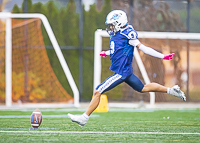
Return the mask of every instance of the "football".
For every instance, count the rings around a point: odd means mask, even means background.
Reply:
[[[31,115],[30,120],[31,124],[33,128],[38,128],[42,122],[42,114],[40,110],[39,109],[35,109]]]

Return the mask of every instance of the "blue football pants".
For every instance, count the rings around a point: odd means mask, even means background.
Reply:
[[[141,92],[144,86],[144,85],[138,77],[133,74],[130,75],[126,77],[124,77],[120,75],[115,73],[116,74],[114,74],[106,79],[106,80],[99,85],[97,86],[96,90],[102,94],[103,93],[110,90],[123,82],[127,83],[130,86],[135,90],[139,92]]]

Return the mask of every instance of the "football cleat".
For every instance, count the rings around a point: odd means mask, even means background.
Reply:
[[[68,117],[72,120],[70,121],[80,124],[78,125],[82,127],[87,123],[88,119],[87,119],[82,115],[73,115],[69,113],[68,112]]]
[[[186,98],[184,92],[181,91],[179,86],[177,85],[176,85],[172,87],[170,91],[170,94],[174,95],[175,97],[179,97],[180,98],[184,101],[186,101]]]

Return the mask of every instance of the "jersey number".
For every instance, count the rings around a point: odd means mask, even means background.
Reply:
[[[110,46],[110,51],[112,55],[114,53],[114,49],[115,45],[114,41],[111,41]]]
[[[129,39],[135,39],[133,38],[138,39],[138,35],[137,32],[135,36],[134,33],[135,32],[132,32],[127,35],[131,38]]]

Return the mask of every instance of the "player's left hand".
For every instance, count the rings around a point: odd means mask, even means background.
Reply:
[[[164,55],[163,61],[164,60],[169,60],[173,59],[173,58],[175,54],[176,53],[171,53]]]

